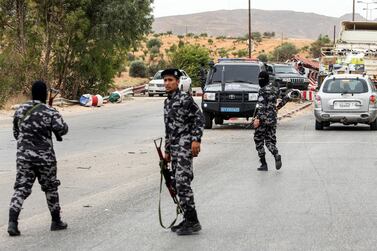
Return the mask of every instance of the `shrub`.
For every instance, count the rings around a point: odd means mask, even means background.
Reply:
[[[139,61],[133,61],[130,66],[129,75],[132,77],[139,77],[143,78],[147,76],[147,68],[144,63],[145,62]]]

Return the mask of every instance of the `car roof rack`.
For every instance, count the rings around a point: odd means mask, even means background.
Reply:
[[[261,62],[257,59],[249,58],[219,58],[218,61],[219,63],[226,62],[251,62],[257,63]]]

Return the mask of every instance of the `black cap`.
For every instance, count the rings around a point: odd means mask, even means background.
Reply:
[[[161,74],[162,78],[164,78],[166,76],[172,76],[179,80],[182,75],[181,71],[178,69],[168,69],[164,70]]]
[[[263,87],[268,85],[270,80],[269,75],[266,71],[262,71],[261,73],[260,71],[259,78],[259,83],[260,87]]]
[[[47,91],[47,86],[44,82],[39,80],[40,81],[35,81],[32,86],[32,99],[34,100],[38,100],[42,102],[42,103],[46,103],[47,97],[48,96]]]

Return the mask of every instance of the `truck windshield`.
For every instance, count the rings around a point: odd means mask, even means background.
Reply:
[[[345,93],[343,94],[350,93],[364,93],[368,92],[368,86],[366,81],[361,79],[329,79],[324,83],[323,92],[326,93]]]
[[[227,83],[241,82],[244,83],[258,84],[258,77],[260,72],[260,68],[259,66],[251,65],[219,65],[215,67],[211,83],[221,83],[222,81],[222,73],[224,69],[224,82]]]
[[[298,74],[297,70],[295,69],[291,66],[275,66],[275,72],[278,74]]]

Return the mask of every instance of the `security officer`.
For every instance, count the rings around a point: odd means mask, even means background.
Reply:
[[[207,78],[207,68],[206,70],[205,65],[206,64],[202,63],[201,64],[199,75],[201,86],[202,91],[204,91],[205,86]]]
[[[15,191],[11,199],[9,213],[9,219],[8,232],[10,236],[16,236],[21,234],[18,228],[18,219],[24,200],[31,194],[33,184],[37,178],[42,188],[45,193],[48,205],[52,218],[51,231],[61,230],[67,228],[67,224],[61,221],[58,188],[60,182],[57,178],[57,164],[52,139],[52,132],[58,137],[65,135],[68,131],[68,126],[63,120],[58,111],[46,105],[47,95],[47,87],[45,83],[41,81],[35,81],[32,86],[32,100],[20,106],[15,113],[14,117],[13,126],[14,137],[17,141],[17,170],[16,179],[14,187]]]
[[[268,171],[267,163],[265,157],[266,153],[264,148],[264,144],[275,158],[276,169],[279,170],[282,166],[282,162],[281,157],[276,146],[276,138],[277,116],[277,111],[283,107],[289,100],[289,98],[287,94],[277,106],[278,97],[280,96],[280,90],[269,83],[269,74],[264,71],[259,74],[259,83],[260,87],[258,99],[258,110],[253,123],[255,130],[254,140],[256,145],[256,149],[260,158],[261,166],[256,170],[261,171]]]
[[[197,157],[200,151],[201,141],[204,125],[204,117],[198,106],[194,101],[192,97],[187,94],[180,91],[178,87],[181,73],[178,69],[166,69],[162,74],[168,96],[164,104],[164,118],[166,135],[165,142],[165,160],[172,163],[172,169],[176,188],[180,202],[180,205],[183,210],[184,216],[184,220],[179,224],[170,229],[180,235],[188,235],[201,231],[201,226],[198,220],[191,183],[193,179],[193,157]]]

